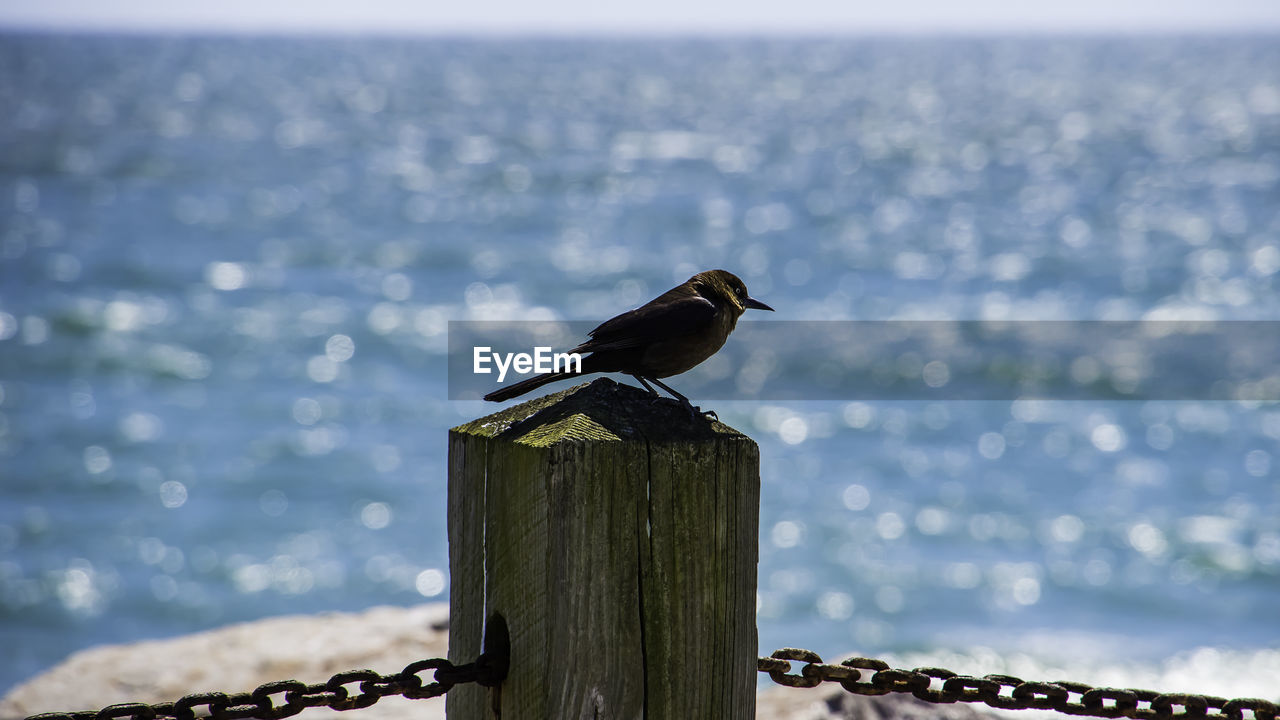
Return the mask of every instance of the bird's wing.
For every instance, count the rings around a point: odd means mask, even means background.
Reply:
[[[589,333],[591,339],[578,346],[573,352],[593,352],[641,347],[657,341],[700,332],[710,327],[717,309],[712,302],[698,295],[669,292],[642,307],[621,314],[601,324]]]

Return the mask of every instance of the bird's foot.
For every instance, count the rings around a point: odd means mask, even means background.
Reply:
[[[687,402],[682,404],[690,415],[691,419],[698,419],[719,421],[718,416],[714,410],[703,411],[699,406],[695,406]]]
[[[717,414],[714,410],[703,411],[699,406],[693,405],[685,399],[670,398],[654,393],[649,399],[651,404],[676,404],[688,413],[691,420],[695,420],[699,419],[720,421]]]

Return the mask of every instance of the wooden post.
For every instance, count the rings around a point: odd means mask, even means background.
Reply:
[[[755,619],[759,497],[759,450],[753,440],[722,424],[695,419],[673,402],[655,401],[643,390],[602,378],[471,422],[450,430],[448,511],[451,581],[450,661],[472,662],[479,653],[486,619],[497,613],[504,617],[510,633],[510,671],[500,689],[458,685],[447,694],[447,713],[450,720],[492,719],[496,692],[502,720],[600,718],[754,718],[757,646]]]

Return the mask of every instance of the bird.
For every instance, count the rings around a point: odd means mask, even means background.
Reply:
[[[551,382],[593,373],[617,372],[632,376],[655,398],[662,397],[649,383],[656,384],[674,397],[693,415],[702,414],[687,398],[659,380],[688,371],[713,355],[721,348],[747,309],[774,311],[772,307],[750,296],[742,280],[727,270],[715,269],[695,274],[688,280],[645,304],[602,323],[588,334],[589,339],[572,349],[571,353],[585,354],[577,371],[562,370],[544,373],[501,388],[484,396],[484,400],[500,402],[522,395]]]

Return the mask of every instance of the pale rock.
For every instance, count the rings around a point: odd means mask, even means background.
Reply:
[[[322,682],[338,672],[368,668],[384,675],[396,673],[416,660],[447,657],[448,605],[428,604],[411,607],[379,607],[358,613],[331,613],[271,618],[174,638],[92,648],[75,653],[54,668],[18,686],[0,700],[0,720],[17,720],[42,712],[93,710],[124,702],[162,703],[200,692],[246,692],[268,682],[292,679],[310,684]],[[758,720],[976,720],[993,717],[967,704],[933,705],[907,695],[868,697],[852,695],[833,683],[810,689],[770,687],[757,694]],[[368,708],[342,712],[312,707],[293,717],[308,720],[444,720],[444,698],[414,700],[389,695]]]

